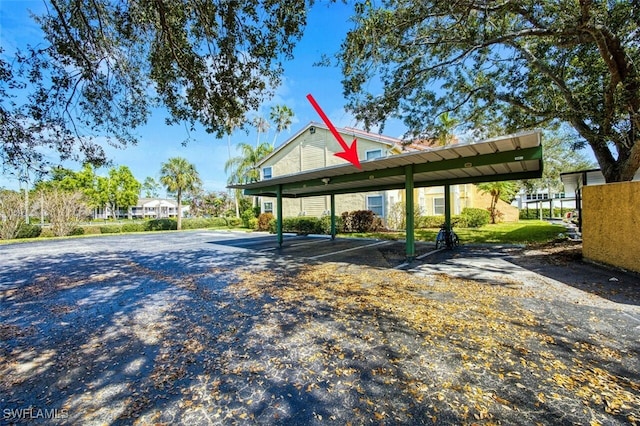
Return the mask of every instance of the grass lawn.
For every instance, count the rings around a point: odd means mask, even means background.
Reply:
[[[481,243],[514,244],[543,243],[553,240],[566,231],[565,227],[538,220],[522,220],[516,223],[507,223],[491,224],[478,228],[454,228],[460,239],[461,243]],[[377,232],[372,233],[341,234],[341,236],[364,237],[368,238],[391,239],[393,240],[405,238],[405,232]],[[415,233],[417,241],[434,241],[439,230],[435,228],[417,229]]]

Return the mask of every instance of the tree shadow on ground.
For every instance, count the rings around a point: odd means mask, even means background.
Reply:
[[[625,341],[636,342],[636,335],[616,341],[615,330],[580,328],[582,320],[561,306],[544,310],[545,302],[536,303],[538,321],[525,321],[515,302],[496,304],[503,309],[494,319],[473,293],[455,293],[466,290],[465,283],[452,282],[447,291],[431,286],[441,277],[412,281],[409,274],[361,265],[327,264],[296,258],[220,251],[213,248],[154,253],[130,249],[115,253],[65,254],[12,263],[0,272],[2,335],[0,343],[1,376],[0,389],[9,407],[65,408],[68,417],[57,422],[71,424],[190,423],[304,424],[339,423],[426,424],[486,422],[497,419],[505,423],[588,423],[588,415],[575,410],[584,403],[562,385],[546,388],[551,373],[544,373],[541,358],[564,363],[571,368],[574,357],[623,377],[639,377],[628,359],[637,359],[637,347],[624,346]],[[606,352],[591,350],[598,345],[627,352],[618,362]],[[499,326],[508,323],[523,336],[511,341],[512,333],[498,333]],[[621,418],[598,411],[597,417],[616,422]],[[554,392],[562,398],[557,401],[549,397]],[[540,322],[548,317],[554,320],[548,324]]]
[[[568,242],[562,242],[516,251],[509,257],[509,261],[523,268],[585,292],[613,302],[628,305],[640,305],[640,274],[620,270],[584,261],[582,257],[582,243]]]

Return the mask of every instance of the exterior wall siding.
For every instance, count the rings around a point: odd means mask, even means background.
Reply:
[[[583,257],[589,260],[633,271],[640,272],[640,239],[637,234],[640,227],[640,214],[637,209],[640,204],[640,182],[635,181],[583,187],[582,229],[583,247]]]
[[[260,168],[271,167],[272,177],[291,174],[309,170],[344,164],[344,160],[334,155],[334,153],[343,151],[329,130],[316,127],[314,134],[307,130],[299,135],[294,142],[282,147],[270,158],[262,164]],[[303,215],[320,217],[330,211],[330,197],[326,196],[295,199],[283,199],[283,217],[294,217]],[[367,195],[382,195],[385,201],[384,212],[387,212],[386,197],[384,192],[374,192],[363,194],[346,194],[336,195],[336,215],[340,215],[342,212],[366,209]],[[361,160],[365,159],[367,151],[382,149],[383,155],[390,149],[389,145],[358,138],[358,155]],[[264,212],[265,203],[272,203],[274,217],[277,213],[275,198],[261,197],[261,204]],[[355,136],[340,132],[345,141],[350,145]]]

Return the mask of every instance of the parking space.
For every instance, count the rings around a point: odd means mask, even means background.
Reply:
[[[276,236],[267,234],[256,236],[252,234],[245,237],[235,235],[231,238],[224,240],[214,239],[211,244],[243,249],[256,254],[272,254],[280,256],[290,256],[317,261],[339,262],[388,268],[395,268],[404,264],[406,257],[406,250],[404,241],[397,241],[356,238],[337,238],[333,240],[328,236],[318,235],[299,236],[294,234],[285,234],[283,246],[279,247]],[[417,254],[422,255],[433,251],[435,247],[433,243],[417,243],[416,248]]]

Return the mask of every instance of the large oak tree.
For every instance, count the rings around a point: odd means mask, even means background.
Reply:
[[[58,151],[62,159],[78,157],[100,166],[105,160],[104,143],[122,146],[135,143],[138,137],[135,129],[144,124],[155,105],[168,109],[167,124],[181,123],[193,128],[198,123],[219,137],[231,131],[230,123],[245,116],[247,111],[257,109],[279,83],[283,60],[291,58],[294,44],[301,36],[306,23],[307,9],[315,0],[131,0],[45,0],[46,13],[35,17],[44,31],[45,41],[16,53],[0,51],[0,161],[9,166],[28,165],[37,170],[47,161],[50,149]]]
[[[442,113],[448,112],[471,127],[497,123],[509,131],[568,122],[591,147],[608,182],[631,180],[640,166],[640,8],[637,1],[619,0],[461,0],[441,1],[383,0],[374,2],[366,0],[358,3],[354,19],[355,27],[348,35],[338,56],[343,70],[345,93],[349,100],[349,108],[368,126],[381,123],[391,117],[402,117],[414,136],[424,136]]]

